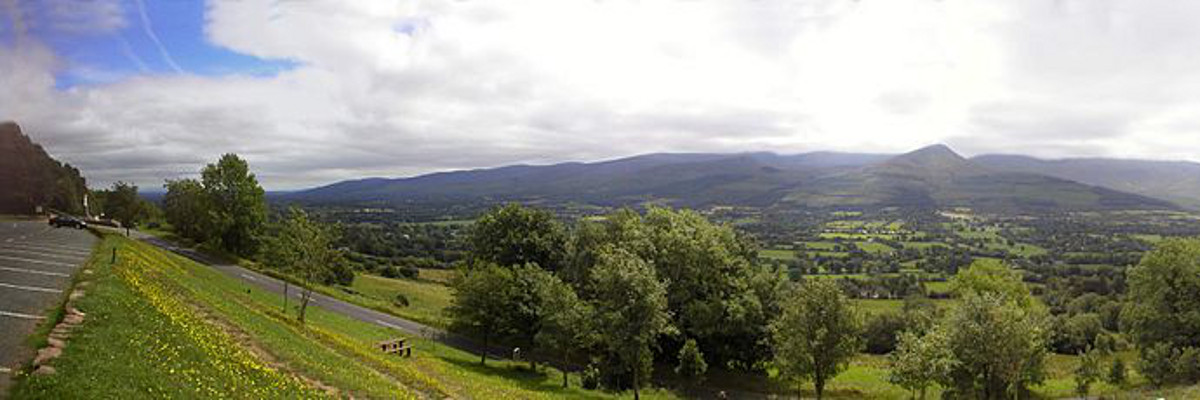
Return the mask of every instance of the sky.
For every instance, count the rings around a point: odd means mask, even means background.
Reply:
[[[1012,153],[1048,158],[1109,157],[1200,161],[1200,2],[1147,0],[786,0],[728,1],[676,0],[354,0],[0,0],[0,120],[13,120],[54,156],[81,168],[93,188],[121,180],[159,191],[164,180],[192,177],[225,152],[243,155],[268,190],[288,190],[371,176],[398,177],[454,169],[608,159],[653,152],[834,151],[899,153],[940,142],[965,155]]]

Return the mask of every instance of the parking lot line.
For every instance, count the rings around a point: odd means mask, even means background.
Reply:
[[[90,255],[91,250],[61,249],[48,248],[31,245],[13,243],[11,244],[0,245],[0,248],[8,248],[33,250],[47,252],[60,252],[66,254],[80,256],[85,256]]]
[[[69,274],[54,272],[33,270],[18,268],[0,266],[0,271],[7,271],[23,273],[42,275],[50,276],[63,277],[70,277]]]
[[[43,316],[39,316],[13,312],[4,311],[0,311],[0,316],[4,316],[18,318],[26,319],[41,320],[46,318]]]
[[[61,293],[62,291],[58,289],[49,288],[32,286],[17,285],[0,282],[0,288],[12,288],[22,290],[41,292],[52,293]]]
[[[76,266],[76,264],[49,261],[37,260],[15,257],[0,255],[0,259],[14,261],[41,264],[63,267],[67,267],[72,268]]]
[[[80,256],[69,255],[39,252],[15,248],[0,246],[0,252],[4,252],[17,253],[37,256],[71,260],[74,261],[78,260]]]
[[[46,250],[78,252],[90,252],[90,249],[86,248],[82,248],[79,246],[74,246],[55,244],[43,242],[18,241],[11,244],[29,247],[37,247],[42,250]]]

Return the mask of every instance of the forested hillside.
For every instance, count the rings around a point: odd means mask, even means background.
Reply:
[[[83,209],[83,198],[86,193],[86,183],[78,169],[54,159],[39,145],[26,136],[15,122],[0,122],[0,189],[0,213],[15,214],[26,214],[35,212],[37,206],[42,206],[73,213],[81,213]]]

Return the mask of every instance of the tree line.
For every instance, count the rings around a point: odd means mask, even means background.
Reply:
[[[773,368],[782,380],[798,385],[811,384],[820,398],[828,382],[846,369],[854,356],[864,351],[890,354],[889,380],[923,398],[929,387],[940,386],[944,398],[981,399],[1026,398],[1046,379],[1045,362],[1050,351],[1074,351],[1082,357],[1076,373],[1077,390],[1085,397],[1094,381],[1124,382],[1126,365],[1117,357],[1108,368],[1099,365],[1100,357],[1114,350],[1115,333],[1102,330],[1118,323],[1141,355],[1135,367],[1155,385],[1200,381],[1200,319],[1194,313],[1200,306],[1200,240],[1173,240],[1164,243],[1129,271],[1129,291],[1140,301],[1117,303],[1089,298],[1053,308],[1069,307],[1077,313],[1055,318],[1046,302],[1033,296],[1021,272],[997,260],[979,259],[950,278],[955,305],[943,311],[925,299],[911,298],[900,316],[868,319],[857,309],[843,287],[833,280],[812,278],[792,283],[781,268],[755,262],[754,244],[729,226],[715,225],[693,211],[651,208],[643,214],[628,210],[564,225],[549,212],[512,204],[493,209],[478,220],[470,234],[469,261],[452,285],[455,296],[450,310],[455,330],[474,335],[488,344],[502,343],[520,347],[534,369],[541,360],[561,366],[565,386],[568,370],[581,373],[585,386],[636,391],[648,381],[655,366],[672,365],[678,374],[700,381],[709,367],[762,374]]]

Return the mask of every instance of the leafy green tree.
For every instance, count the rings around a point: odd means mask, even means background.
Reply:
[[[257,249],[259,236],[266,222],[267,211],[264,191],[259,184],[254,174],[250,172],[248,163],[234,154],[224,154],[216,164],[208,164],[201,172],[202,181],[209,206],[207,210],[214,230],[212,237],[218,240],[221,248],[240,256],[248,256],[254,254]]]
[[[1045,311],[1038,308],[1025,309],[999,292],[966,295],[939,328],[947,330],[949,348],[955,356],[956,364],[951,374],[952,387],[961,396],[983,399],[999,399],[1022,394],[1030,384],[1040,383],[1043,379],[1047,337]]]
[[[676,373],[695,382],[702,382],[708,366],[698,344],[692,339],[688,339],[681,348],[677,358],[678,363],[675,369]]]
[[[936,383],[948,381],[950,373],[955,366],[956,362],[949,346],[948,339],[944,330],[940,329],[934,329],[921,335],[911,331],[902,332],[898,338],[897,347],[890,357],[890,370],[889,381],[915,393],[919,399],[924,399],[928,388]]]
[[[953,394],[969,398],[996,399],[1025,394],[1029,385],[1044,381],[1044,360],[1049,339],[1048,314],[1046,309],[1034,299],[1018,273],[995,261],[980,260],[958,273],[951,281],[954,293],[961,298],[959,304],[938,326],[946,332],[949,349],[954,354],[955,366],[950,375],[949,385]]]
[[[1053,343],[1056,351],[1063,354],[1076,354],[1090,347],[1096,347],[1097,338],[1103,333],[1103,323],[1101,317],[1094,313],[1084,313],[1066,317],[1060,317],[1055,325]]]
[[[814,383],[817,399],[822,398],[826,383],[843,371],[862,346],[861,335],[862,326],[861,319],[851,302],[834,282],[827,280],[813,280],[807,282],[785,300],[782,315],[771,324],[775,354],[775,364],[782,379],[798,383],[810,380]]]
[[[973,262],[968,268],[961,271],[950,280],[952,291],[959,296],[974,294],[994,293],[1005,299],[1013,302],[1019,307],[1028,309],[1036,306],[1036,302],[1028,288],[1022,281],[1020,272],[1007,267],[1001,261],[988,259],[980,259]]]
[[[304,211],[294,207],[289,210],[287,219],[281,223],[276,236],[267,241],[268,245],[264,252],[264,261],[269,267],[299,277],[304,283],[298,315],[298,319],[302,324],[305,320],[307,307],[311,299],[313,286],[328,278],[337,264],[345,262],[340,251],[333,246],[335,239],[334,234],[330,228],[309,219]]]
[[[1076,393],[1080,396],[1086,398],[1090,390],[1091,385],[1101,379],[1101,373],[1098,354],[1093,350],[1090,350],[1080,353],[1079,360],[1080,364],[1075,371]]]
[[[1138,371],[1155,387],[1160,387],[1171,380],[1174,374],[1174,361],[1178,355],[1177,351],[1173,350],[1169,344],[1165,343],[1159,343],[1139,348],[1139,358],[1137,364]]]
[[[696,212],[653,207],[643,216],[630,210],[622,210],[608,216],[602,224],[586,222],[576,229],[578,239],[572,241],[572,263],[569,276],[583,276],[594,262],[596,250],[608,246],[623,248],[647,261],[667,286],[668,306],[674,324],[681,332],[680,337],[693,338],[704,351],[707,361],[712,365],[748,370],[764,364],[771,356],[768,325],[780,312],[780,298],[787,281],[783,270],[751,262],[756,256],[754,246],[728,226],[715,225]],[[684,343],[678,338],[664,338],[662,348],[664,353],[673,355]],[[581,286],[581,292],[586,296],[587,288]]]
[[[164,212],[167,220],[171,225],[175,233],[183,237],[199,242],[204,242],[210,239],[211,229],[208,225],[210,221],[208,213],[209,207],[203,185],[195,179],[183,179],[179,180],[169,180],[164,185],[166,191],[163,201]]]
[[[533,264],[550,271],[560,270],[563,260],[566,243],[565,229],[550,211],[526,207],[514,203],[493,209],[479,218],[474,224],[471,233],[472,255],[478,260],[508,267]]]
[[[563,388],[568,387],[568,366],[573,355],[587,347],[597,339],[593,335],[592,309],[589,304],[580,300],[570,286],[555,278],[555,283],[543,286],[541,297],[543,314],[542,326],[535,338],[541,348],[559,355],[562,359]]]
[[[613,376],[620,376],[629,372],[635,399],[639,398],[639,388],[652,372],[653,353],[651,347],[659,336],[673,332],[667,307],[666,287],[649,264],[633,253],[619,248],[606,248],[597,253],[596,265],[592,270],[592,288],[595,293],[595,329],[607,359],[603,367],[615,369]]]
[[[549,322],[579,322],[579,320],[563,321],[557,313],[570,313],[579,311],[570,309],[571,305],[567,296],[575,296],[570,287],[551,273],[532,263],[513,268],[512,287],[507,290],[510,296],[507,300],[508,315],[504,320],[505,324],[502,329],[510,333],[508,339],[528,350],[530,368],[536,371],[536,350],[539,335]],[[566,315],[567,320],[573,319],[574,315]],[[561,326],[556,328],[570,329],[570,327]]]
[[[1195,380],[1172,373],[1167,365],[1172,363],[1189,348],[1200,348],[1200,304],[1200,239],[1170,239],[1162,242],[1152,251],[1146,254],[1138,265],[1128,270],[1128,288],[1127,297],[1136,301],[1127,301],[1120,315],[1122,327],[1139,349],[1140,359],[1138,368],[1146,378],[1157,386],[1178,377],[1186,379],[1190,384]]]
[[[452,330],[466,332],[481,338],[485,351],[481,352],[481,364],[486,364],[487,355],[486,351],[492,339],[506,335],[512,295],[512,289],[515,285],[515,275],[512,269],[500,267],[493,264],[483,264],[467,270],[460,274],[452,281],[451,286],[454,295],[451,306],[446,309],[452,320]]]
[[[119,181],[113,184],[112,188],[104,193],[104,210],[109,217],[121,223],[123,227],[130,228],[135,227],[149,215],[151,205],[138,195],[138,186]]]

